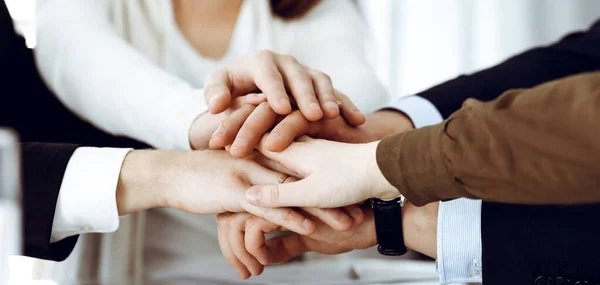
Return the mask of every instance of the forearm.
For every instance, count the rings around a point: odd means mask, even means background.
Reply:
[[[118,33],[110,20],[110,1],[79,1],[57,0],[40,8],[38,15],[38,45],[35,51],[37,64],[45,81],[63,103],[76,113],[100,128],[112,134],[127,136],[159,148],[178,149],[189,149],[189,129],[194,119],[206,109],[202,90],[195,89],[181,79],[167,73],[129,43]]]
[[[598,145],[600,138],[598,132],[594,132],[596,122],[600,121],[600,113],[592,106],[597,106],[600,97],[597,86],[600,81],[600,74],[596,73],[576,76],[542,85],[532,89],[510,91],[488,104],[469,100],[463,108],[441,124],[398,135],[384,140],[378,145],[377,158],[380,168],[390,183],[415,204],[421,205],[434,201],[463,197],[513,203],[580,203],[600,201],[600,192],[596,191],[600,174],[596,162],[600,161]]]

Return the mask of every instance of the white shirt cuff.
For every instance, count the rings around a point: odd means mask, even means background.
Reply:
[[[481,200],[458,199],[447,202],[440,202],[439,206],[437,234],[437,268],[441,284],[464,283],[482,283],[482,254],[481,231]]]
[[[442,115],[432,103],[426,99],[416,95],[414,96],[410,96],[394,99],[386,108],[395,109],[404,113],[411,119],[415,127],[418,128],[437,124],[443,121]]]
[[[73,235],[95,232],[98,233],[113,232],[119,227],[119,219],[116,201],[116,189],[122,164],[126,155],[132,149],[100,148],[82,147],[75,150],[68,163],[61,185],[56,207],[51,235],[51,242],[56,242]]]

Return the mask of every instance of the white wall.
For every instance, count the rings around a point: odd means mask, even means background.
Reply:
[[[373,37],[377,44],[372,55],[376,59],[378,74],[394,95],[401,96],[415,93],[460,74],[475,71],[488,66],[493,65],[510,56],[534,46],[551,43],[571,31],[587,28],[596,18],[600,18],[600,1],[593,0],[403,0],[359,0],[373,33]]]

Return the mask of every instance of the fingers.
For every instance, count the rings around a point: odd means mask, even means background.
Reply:
[[[317,218],[324,223],[328,225],[332,228],[338,231],[345,231],[350,229],[355,224],[354,217],[349,215],[356,215],[358,219],[363,219],[361,210],[360,213],[354,212],[355,213],[345,211],[345,209],[341,208],[320,209],[318,208],[302,208],[302,210]]]
[[[253,111],[255,110],[255,106],[248,104],[244,104],[241,108],[237,110],[227,117],[213,134],[209,142],[209,147],[212,149],[220,149],[233,143],[237,134]]]
[[[244,178],[248,181],[250,185],[254,185],[275,184],[280,183],[283,178],[284,180],[282,183],[288,183],[292,182],[297,181],[293,174],[283,173],[277,171],[270,168],[265,167],[256,160],[261,158],[256,158],[254,157],[261,155],[260,154],[250,157],[255,161],[249,161],[254,165],[246,167],[242,166],[245,170],[245,174]],[[260,167],[257,166],[260,165]]]
[[[204,95],[207,103],[209,107],[209,111],[214,114],[217,114],[226,110],[230,104],[232,99],[232,95],[230,90],[232,89],[233,85],[230,79],[227,69],[222,69],[208,75],[205,80]]]
[[[304,178],[309,170],[307,166],[309,157],[308,155],[310,151],[306,145],[302,143],[293,143],[283,150],[279,152],[270,151],[267,147],[267,142],[270,134],[267,134],[261,139],[256,147],[257,150],[266,157],[278,163],[292,171],[299,174],[300,178]],[[301,137],[297,140],[306,140],[303,142],[310,142],[314,140],[307,137]]]
[[[270,259],[268,264],[272,264],[285,262],[304,253],[310,251],[304,240],[305,236],[294,233],[289,232],[281,236],[278,236],[270,239],[265,242],[266,246],[269,248],[270,254]]]
[[[282,115],[288,115],[292,110],[290,101],[284,85],[284,80],[277,65],[276,56],[273,52],[267,51],[261,51],[256,54],[257,59],[255,67],[251,67],[253,71],[254,81],[257,87],[265,94],[270,105],[277,114]]]
[[[237,259],[249,270],[252,275],[257,275],[261,274],[265,267],[252,255],[246,250],[244,232],[247,219],[252,216],[248,214],[234,214],[227,217],[228,233],[229,240],[231,248]]]
[[[340,107],[340,111],[342,115],[349,124],[355,126],[363,124],[366,120],[366,117],[358,109],[347,96],[335,90],[336,98],[341,102]]]
[[[255,147],[263,135],[274,125],[276,117],[275,113],[271,108],[268,103],[264,102],[259,105],[247,118],[240,129],[231,146],[230,152],[233,157],[240,158],[246,157],[252,153]]]
[[[313,121],[319,120],[323,117],[323,113],[314,89],[312,77],[304,67],[298,63],[296,59],[290,56],[283,55],[278,57],[278,66],[288,87],[291,92],[293,97],[297,103],[298,107],[302,113],[308,120]]]
[[[279,225],[299,234],[306,235],[312,234],[316,228],[315,222],[307,218],[303,215],[290,208],[284,207],[272,207],[268,208],[264,207],[256,206],[246,202],[241,206],[244,210],[254,215],[265,219],[271,222]]]
[[[365,216],[364,212],[359,205],[349,205],[351,206],[347,206],[343,207],[343,210],[353,218],[354,224],[351,226],[354,227],[360,225],[364,222],[365,218]]]
[[[218,236],[219,242],[220,247],[223,255],[229,264],[235,269],[238,274],[242,279],[246,279],[250,277],[250,272],[240,260],[238,259],[233,251],[229,242],[229,236],[228,232],[229,228],[227,224],[227,217],[232,214],[226,213],[217,215]]]
[[[319,189],[318,185],[312,185],[310,177],[299,181],[291,183],[253,186],[246,193],[246,200],[251,204],[260,207],[286,207],[290,206],[299,207],[304,207],[325,208],[336,205],[332,205],[326,204],[324,197],[330,196],[329,189]],[[281,224],[275,221],[271,220],[276,223]]]
[[[264,146],[270,151],[279,152],[285,149],[293,142],[296,137],[306,134],[309,130],[310,127],[309,122],[300,111],[293,111],[290,115],[286,116],[267,136],[267,139]]]
[[[322,72],[314,70],[309,70],[309,74],[311,75],[316,95],[318,100],[321,104],[325,119],[331,119],[337,117],[340,113],[339,105],[338,104],[338,100],[335,95],[335,91],[330,77],[326,74]]]
[[[270,249],[265,242],[265,233],[269,233],[275,231],[279,226],[264,219],[254,216],[246,220],[245,231],[245,246],[249,253],[257,259],[261,264],[266,265],[272,263],[272,253]]]

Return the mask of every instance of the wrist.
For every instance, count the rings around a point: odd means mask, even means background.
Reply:
[[[374,136],[380,139],[399,133],[415,129],[413,123],[409,117],[402,112],[396,110],[388,109],[384,109],[376,112],[370,115],[367,119],[367,128],[372,132]]]
[[[370,198],[390,199],[398,197],[400,194],[398,190],[394,186],[389,183],[379,168],[377,161],[377,148],[379,141],[371,143],[364,144],[361,152],[363,157],[361,161],[365,161],[364,166],[366,167],[363,172],[365,176],[365,187],[371,191]]]
[[[190,146],[192,150],[203,150],[209,148],[209,142],[213,134],[218,128],[222,122],[227,116],[231,112],[223,112],[219,114],[213,114],[208,112],[204,112],[197,117],[193,122],[190,127],[189,132],[189,140]]]
[[[150,150],[131,151],[125,158],[121,170],[119,177],[116,194],[117,206],[119,215],[126,215],[153,208],[165,206],[166,202],[164,195],[165,183],[163,167],[165,164],[165,156],[163,151]]]
[[[406,201],[402,210],[402,217],[404,240],[406,246],[411,249],[433,258],[437,258],[437,225],[438,209],[439,203],[431,203],[421,207],[417,207]]]

